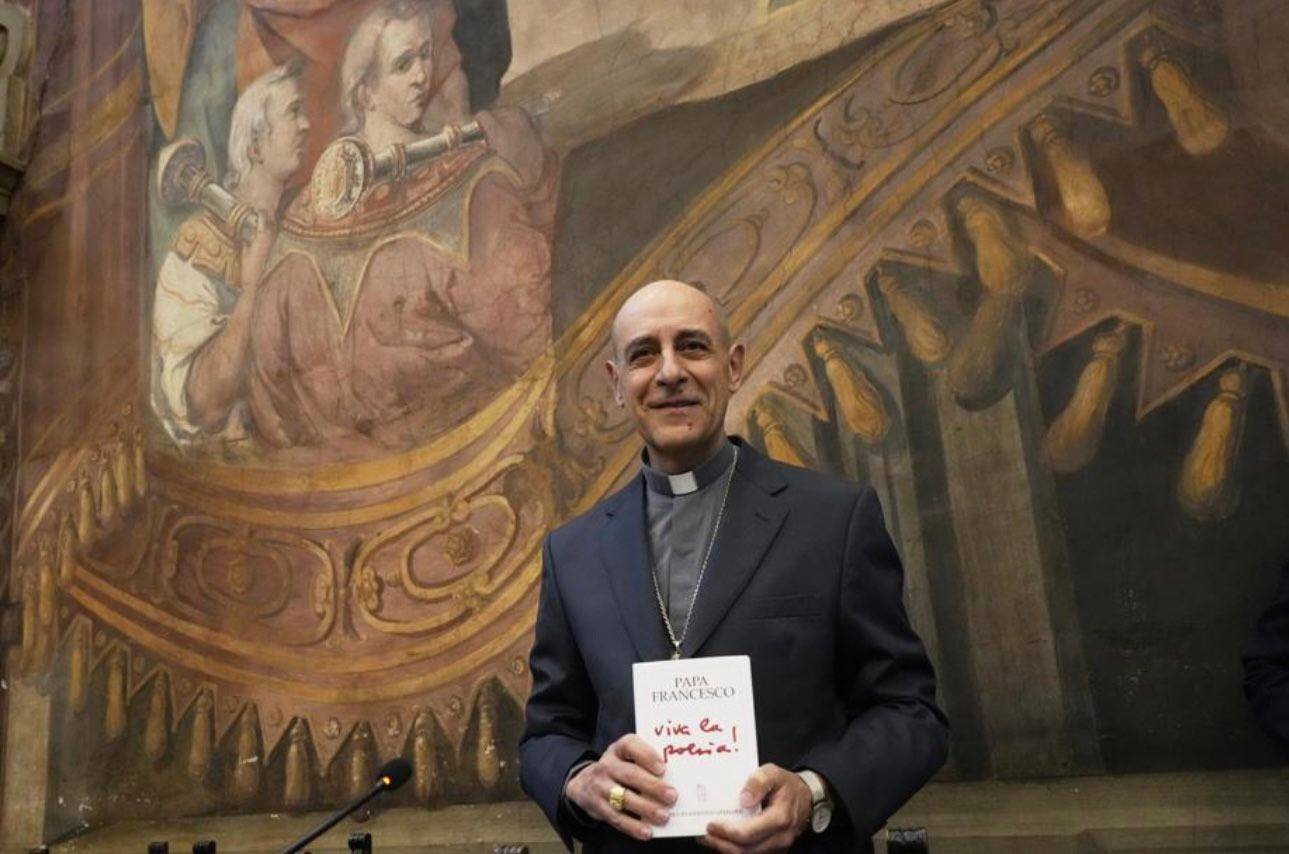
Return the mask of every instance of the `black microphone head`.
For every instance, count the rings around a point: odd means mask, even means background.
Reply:
[[[390,760],[383,765],[378,773],[378,777],[385,790],[394,790],[399,788],[409,780],[412,774],[412,765],[406,758],[397,757]]]

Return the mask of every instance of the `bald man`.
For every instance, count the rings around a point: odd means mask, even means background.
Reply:
[[[612,358],[604,365],[617,405],[626,410],[643,442],[639,476],[584,515],[551,533],[544,544],[541,596],[530,663],[533,682],[520,749],[521,781],[567,843],[580,837],[587,851],[686,851],[702,846],[724,852],[791,850],[867,852],[872,833],[944,763],[948,726],[936,702],[933,671],[902,605],[902,568],[872,488],[774,462],[723,429],[726,410],[743,377],[744,347],[732,341],[719,306],[699,290],[678,281],[649,284],[627,299],[614,321]],[[751,661],[761,767],[743,785],[742,803],[763,806],[757,817],[710,824],[700,839],[651,839],[654,827],[665,823],[677,794],[662,781],[662,758],[634,733],[632,664],[640,660],[747,654]]]

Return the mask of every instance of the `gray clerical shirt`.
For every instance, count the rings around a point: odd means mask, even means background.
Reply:
[[[668,475],[649,466],[646,459],[641,469],[646,483],[646,518],[652,568],[662,600],[666,603],[673,633],[678,642],[682,637],[705,555],[709,546],[725,492],[726,474],[734,460],[734,446],[727,440],[713,456],[690,472]]]
[[[646,451],[642,452],[642,472],[646,485],[646,517],[651,564],[661,597],[668,607],[668,616],[677,641],[682,638],[694,591],[725,492],[725,475],[735,460],[734,445],[727,440],[713,456],[690,472],[668,475],[649,466]],[[573,765],[566,776],[562,798],[577,821],[589,826],[594,820],[568,798],[567,783],[592,760],[584,760]]]

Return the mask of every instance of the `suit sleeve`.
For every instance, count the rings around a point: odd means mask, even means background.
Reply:
[[[521,784],[526,793],[536,801],[571,851],[573,836],[583,837],[593,829],[570,814],[562,794],[569,771],[580,761],[598,758],[591,745],[597,713],[595,694],[564,612],[555,574],[550,538],[543,547],[543,569],[534,641],[529,664],[533,682],[525,713],[525,728],[519,746]]]
[[[798,764],[815,770],[827,779],[856,832],[866,838],[873,833],[944,764],[947,754],[948,723],[936,703],[934,673],[924,648],[909,623],[902,600],[903,572],[899,556],[886,530],[878,498],[868,486],[858,498],[850,519],[841,580],[837,663],[839,692],[850,720],[839,739],[816,746]]]
[[[1278,593],[1275,600],[1259,619],[1255,634],[1244,656],[1244,690],[1255,717],[1263,729],[1280,743],[1283,748],[1289,751],[1289,562],[1282,569]]]

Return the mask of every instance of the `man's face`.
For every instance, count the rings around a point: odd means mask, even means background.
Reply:
[[[391,20],[382,31],[373,78],[367,83],[369,96],[368,109],[382,115],[399,126],[411,129],[416,127],[428,101],[429,84],[432,76],[432,34],[429,22],[423,15],[406,20]]]
[[[622,307],[614,326],[615,359],[605,363],[619,405],[628,409],[637,428],[649,448],[653,465],[678,472],[701,462],[718,448],[724,436],[724,419],[730,398],[742,380],[743,346],[732,346],[713,305],[703,293],[679,283],[664,282],[651,285],[636,294]]]
[[[278,180],[284,182],[290,178],[300,166],[307,134],[310,127],[304,110],[298,80],[288,79],[270,89],[266,111],[267,130],[260,142],[261,160],[266,171]]]

